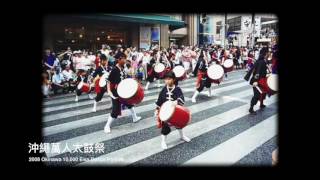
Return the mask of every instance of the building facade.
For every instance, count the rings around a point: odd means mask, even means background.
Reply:
[[[199,33],[199,45],[211,44],[215,44],[223,46],[230,46],[230,45],[251,47],[262,39],[269,39],[270,41],[278,37],[278,19],[276,15],[272,14],[208,14],[199,14],[199,24],[200,28]],[[252,22],[254,22],[254,28],[253,26]]]
[[[176,29],[182,28],[186,26],[184,21],[175,19],[169,15],[151,14],[100,14],[96,15],[71,15],[48,16],[44,18],[43,29],[43,48],[49,48],[57,51],[64,50],[68,47],[75,49],[89,49],[95,51],[101,48],[102,44],[107,44],[112,47],[114,47],[119,44],[129,47],[131,46],[148,49],[153,45],[157,44],[163,47],[169,47],[169,36],[170,30],[173,31]]]
[[[262,39],[267,39],[272,41],[278,37],[278,18],[272,14],[254,14],[254,20],[255,24],[254,29],[252,24],[253,14],[203,14],[106,14],[84,15],[70,15],[48,16],[44,18],[43,29],[43,48],[49,48],[56,51],[65,50],[68,46],[72,49],[87,49],[95,51],[101,48],[102,44],[107,44],[112,47],[114,47],[119,44],[129,47],[130,46],[147,49],[156,44],[166,48],[174,44],[179,46],[184,45],[190,46],[199,45],[217,44],[225,47],[230,45],[251,47]]]

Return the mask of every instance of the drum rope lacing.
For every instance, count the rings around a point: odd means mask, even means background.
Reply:
[[[120,67],[116,66],[120,71],[120,78],[121,80],[125,79],[125,73]]]
[[[85,78],[85,77],[80,76],[81,80],[81,82],[83,82]]]
[[[168,94],[170,96],[165,98],[169,99],[167,100],[173,101],[173,98],[171,97],[173,93],[172,92],[175,88],[175,86],[173,86],[172,90],[169,90],[168,86],[166,87],[168,92],[165,94]]]

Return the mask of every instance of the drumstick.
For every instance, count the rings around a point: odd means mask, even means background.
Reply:
[[[260,93],[261,95],[262,93],[262,91],[261,90],[257,85],[256,88]]]

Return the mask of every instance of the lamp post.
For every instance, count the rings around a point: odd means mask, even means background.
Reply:
[[[226,50],[227,40],[226,42],[227,38],[227,13],[225,13],[225,30],[224,43],[225,47],[224,47]]]
[[[254,47],[254,36],[255,22],[255,17],[253,12],[252,17],[252,31],[251,35],[252,45],[252,50]]]

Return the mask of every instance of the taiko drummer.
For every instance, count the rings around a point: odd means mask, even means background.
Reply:
[[[79,98],[80,95],[84,92],[88,94],[89,99],[93,99],[93,96],[91,95],[91,91],[94,89],[90,86],[87,73],[84,69],[79,69],[78,76],[76,82],[76,95],[75,102],[78,102]]]
[[[119,99],[119,96],[117,92],[117,88],[119,83],[127,77],[123,68],[126,61],[126,56],[123,52],[118,52],[115,56],[115,58],[117,62],[116,66],[112,69],[109,75],[107,83],[107,91],[109,95],[112,99],[112,111],[104,128],[104,132],[106,133],[110,133],[110,127],[112,123],[118,116],[119,115],[121,115],[121,103]],[[133,122],[137,122],[142,118],[137,116],[135,111],[133,105],[126,105],[131,112],[133,120]]]
[[[111,68],[112,67],[108,66],[108,60],[107,58],[103,53],[100,57],[100,66],[94,71],[93,76],[93,82],[95,85],[95,90],[97,94],[94,100],[94,105],[92,111],[95,112],[96,112],[96,107],[98,102],[100,102],[104,94],[107,91],[106,82],[108,80],[103,77],[107,77],[111,70]]]
[[[156,102],[157,108],[156,106],[155,115],[157,118],[157,124],[158,128],[161,128],[161,136],[162,140],[161,145],[163,149],[167,149],[166,138],[166,137],[170,132],[171,131],[169,122],[164,121],[160,121],[160,119],[157,115],[161,114],[160,109],[163,104],[169,101],[173,101],[173,104],[183,106],[184,104],[184,97],[182,91],[179,87],[175,85],[175,81],[176,77],[174,73],[171,71],[165,75],[165,86],[161,91]],[[182,128],[175,127],[178,129],[181,139],[187,142],[191,141],[190,140],[189,138],[184,135],[183,130]]]
[[[211,94],[211,84],[210,80],[207,76],[208,63],[206,57],[205,59],[205,54],[206,54],[205,50],[201,50],[200,56],[199,57],[195,68],[193,73],[196,77],[197,75],[196,84],[196,91],[195,91],[193,96],[192,97],[192,102],[194,103],[196,102],[196,98],[204,88],[204,87],[208,88],[208,95],[210,98]]]

